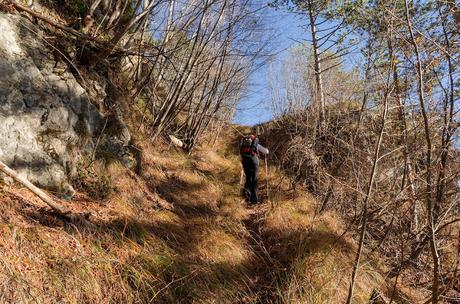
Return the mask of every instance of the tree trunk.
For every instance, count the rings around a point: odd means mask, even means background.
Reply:
[[[359,266],[364,246],[365,235],[367,227],[368,217],[368,204],[371,197],[373,187],[375,178],[377,172],[377,168],[380,152],[381,144],[382,144],[388,110],[389,87],[390,71],[388,74],[386,93],[385,93],[382,117],[382,122],[380,128],[378,139],[376,144],[373,159],[373,163],[368,182],[367,189],[363,204],[362,224],[360,232],[360,237],[358,247],[351,278],[351,282],[350,282],[347,300],[346,304],[351,304],[353,300],[354,290],[355,281],[357,276]]]
[[[314,68],[316,88],[315,104],[319,107],[320,111],[320,118],[319,123],[321,126],[325,118],[323,82],[322,77],[321,60],[320,60],[318,43],[317,38],[316,20],[314,14],[313,9],[313,5],[312,0],[308,0],[308,11],[310,23],[310,29],[312,37],[312,44],[314,60]]]
[[[426,145],[426,198],[430,237],[430,246],[433,262],[433,273],[432,296],[431,302],[434,304],[438,303],[439,299],[440,271],[440,259],[436,242],[436,226],[434,214],[434,209],[432,197],[432,144],[429,126],[429,121],[425,103],[424,90],[424,79],[421,59],[417,42],[415,38],[409,11],[409,5],[408,0],[405,0],[405,16],[410,35],[411,43],[413,45],[416,58],[417,86],[417,90],[424,126]]]

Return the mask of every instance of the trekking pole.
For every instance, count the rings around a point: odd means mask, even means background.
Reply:
[[[266,186],[267,196],[267,200],[271,200],[269,198],[269,177],[268,164],[268,160],[266,155],[264,159],[265,163],[266,177]]]

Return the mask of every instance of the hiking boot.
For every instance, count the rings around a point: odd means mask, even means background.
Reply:
[[[250,195],[251,197],[250,191],[245,188],[242,188],[242,194],[247,202],[248,201],[250,200]]]

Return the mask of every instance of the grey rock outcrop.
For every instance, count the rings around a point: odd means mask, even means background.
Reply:
[[[83,151],[91,152],[104,124],[105,119],[91,102],[86,91],[78,82],[67,66],[39,36],[40,29],[23,17],[0,13],[0,159],[32,182],[42,187],[67,195],[75,192],[69,182],[69,177],[75,170],[76,162]],[[123,140],[117,147],[117,153],[129,144],[130,136],[125,125],[122,131]],[[109,145],[110,140],[104,136],[103,145]],[[104,91],[99,87],[99,91]]]

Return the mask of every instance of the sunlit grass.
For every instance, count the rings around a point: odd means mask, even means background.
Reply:
[[[347,291],[356,246],[349,235],[341,236],[345,228],[335,213],[315,214],[317,200],[308,193],[293,190],[282,172],[272,165],[268,175],[262,169],[260,177],[261,196],[265,198],[264,203],[249,210],[240,194],[241,180],[241,166],[234,147],[236,134],[230,133],[219,139],[215,148],[201,146],[190,156],[165,145],[153,147],[151,143],[141,141],[142,157],[142,171],[137,175],[127,169],[120,162],[97,163],[98,176],[109,177],[113,190],[104,201],[91,200],[81,192],[72,206],[75,210],[92,212],[89,223],[67,223],[37,208],[42,204],[22,189],[11,188],[12,194],[0,194],[4,208],[0,223],[0,302],[13,303],[254,303],[342,303]],[[371,260],[366,260],[360,270],[356,289],[357,303],[366,303],[373,289],[384,286],[382,274]],[[268,178],[268,194],[266,198],[266,182]]]

